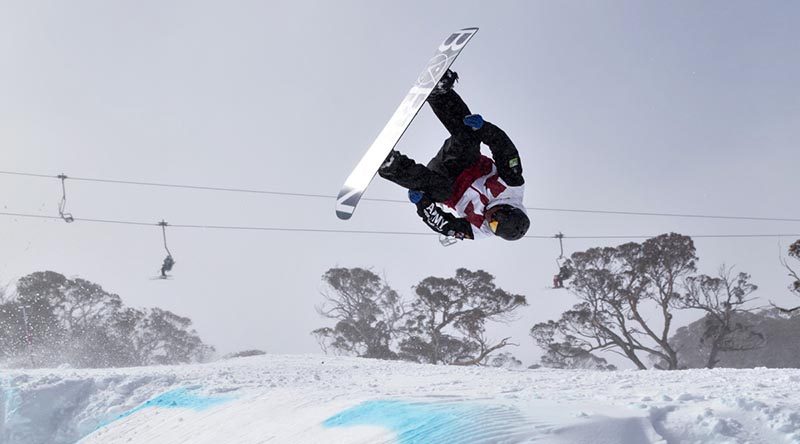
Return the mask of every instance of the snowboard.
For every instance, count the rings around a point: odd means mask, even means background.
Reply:
[[[336,205],[336,215],[343,220],[347,220],[353,215],[354,211],[364,192],[376,174],[381,165],[400,139],[414,118],[418,113],[434,88],[462,50],[478,30],[478,28],[464,28],[449,35],[439,47],[396,110],[388,122],[348,177],[338,195]]]

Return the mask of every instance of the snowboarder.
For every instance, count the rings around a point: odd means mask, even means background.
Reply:
[[[416,205],[418,214],[431,229],[443,235],[460,239],[473,239],[497,236],[507,240],[518,240],[525,235],[530,225],[523,203],[524,181],[518,151],[505,132],[477,114],[473,114],[452,87],[459,75],[448,69],[427,100],[433,111],[450,134],[435,157],[425,167],[393,149],[379,170],[380,176],[408,189],[410,200]],[[481,141],[489,147],[493,160],[480,154]]]

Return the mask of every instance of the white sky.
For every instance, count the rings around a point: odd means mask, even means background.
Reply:
[[[482,28],[453,66],[462,78],[457,88],[472,109],[506,130],[521,151],[527,181],[527,206],[800,218],[797,207],[800,124],[800,27],[800,4],[788,1],[628,2],[371,2],[143,1],[113,2],[3,1],[0,7],[0,170],[335,195],[347,175],[388,119],[439,42],[452,30],[475,25]],[[526,333],[534,323],[556,317],[576,300],[566,292],[548,290],[559,248],[556,240],[482,241],[443,249],[433,237],[170,229],[167,236],[176,261],[173,281],[151,281],[164,257],[159,228],[60,222],[0,216],[0,280],[7,282],[34,271],[47,269],[96,281],[134,306],[159,306],[190,317],[203,338],[223,352],[254,347],[273,352],[318,352],[309,331],[324,324],[312,307],[320,302],[320,276],[331,266],[371,267],[405,295],[424,276],[450,276],[459,266],[492,272],[501,288],[526,295],[530,304],[514,324],[491,332],[499,338],[510,334],[521,346],[513,351],[529,365],[538,353]],[[296,198],[74,182],[68,182],[68,210],[78,217],[192,224],[426,232],[410,204],[363,202],[350,222],[336,219],[333,199]],[[799,233],[800,224],[532,212],[532,234],[603,235]],[[762,300],[792,303],[778,255],[794,238],[774,239],[696,239],[701,271],[711,274],[724,262],[752,274]],[[55,215],[61,187],[56,180],[0,176],[1,211]],[[397,148],[423,162],[433,156],[447,134],[426,106]],[[405,190],[377,179],[366,197],[404,199]],[[622,242],[566,240],[567,251]]]

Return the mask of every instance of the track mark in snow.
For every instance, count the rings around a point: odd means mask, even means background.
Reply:
[[[399,444],[424,443],[461,443],[468,444],[507,442],[518,442],[533,435],[534,424],[526,419],[516,408],[496,405],[485,405],[467,402],[412,402],[393,400],[377,400],[364,402],[327,419],[322,425],[328,428],[356,426],[377,426],[388,429],[395,433]]]

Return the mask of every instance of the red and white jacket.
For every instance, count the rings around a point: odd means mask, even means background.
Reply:
[[[462,172],[456,179],[453,194],[443,204],[451,209],[459,218],[464,218],[469,222],[472,229],[474,239],[487,238],[495,235],[489,227],[484,215],[487,210],[497,205],[505,204],[513,206],[526,213],[523,203],[524,185],[514,187],[507,184],[500,178],[495,165],[491,159],[482,155],[477,162]]]

